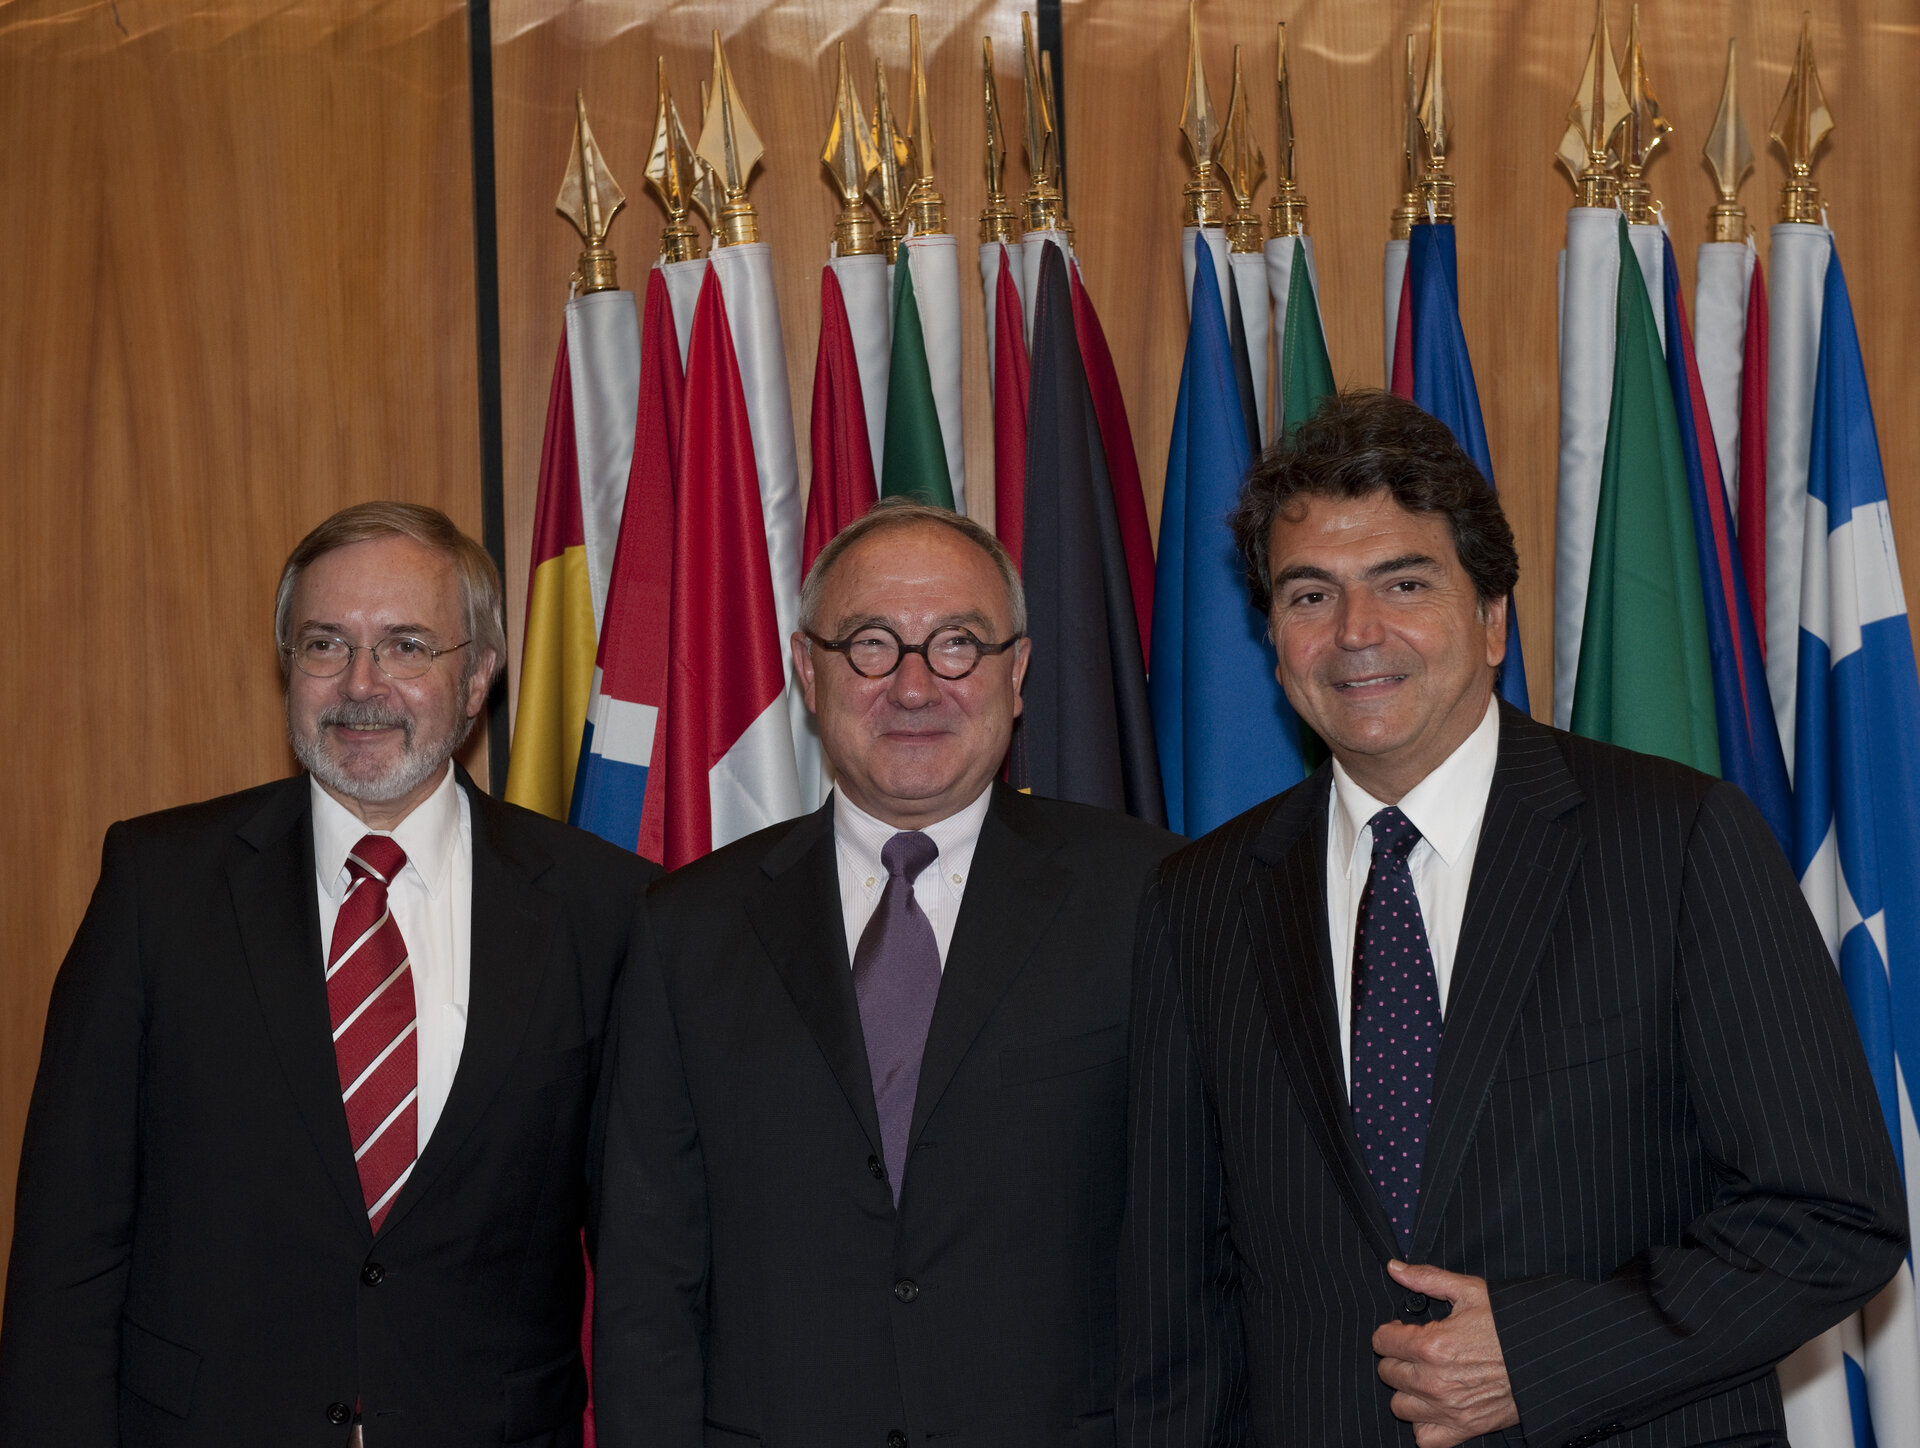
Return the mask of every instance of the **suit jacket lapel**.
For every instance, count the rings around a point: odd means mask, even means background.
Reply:
[[[324,952],[320,939],[309,786],[304,774],[275,791],[264,808],[237,833],[242,844],[229,865],[229,885],[246,962],[267,1030],[302,1120],[345,1208],[367,1233],[367,1217],[341,1097],[337,1061],[330,1033]]]
[[[1014,978],[1018,975],[1070,890],[1072,876],[1051,858],[1064,842],[1022,795],[997,782],[973,858],[965,895],[951,941],[920,1070],[909,1150],[947,1089],[959,1065]]]
[[[877,1155],[882,1149],[869,1065],[852,982],[835,856],[831,798],[819,811],[800,820],[774,845],[760,865],[765,880],[750,891],[745,907],[749,920]]]
[[[1420,1203],[1412,1241],[1413,1260],[1426,1260],[1491,1079],[1580,856],[1578,837],[1560,818],[1583,800],[1550,731],[1502,704],[1500,750],[1485,813],[1452,973],[1423,1166]]]
[[[458,779],[470,804],[472,819],[472,914],[467,1022],[459,1062],[443,1111],[412,1172],[382,1224],[382,1235],[392,1231],[429,1189],[483,1117],[505,1081],[525,1035],[530,1012],[565,928],[556,903],[533,885],[552,860],[515,829],[508,813],[461,772]]]
[[[1313,1138],[1357,1222],[1382,1261],[1399,1255],[1393,1231],[1377,1198],[1354,1135],[1339,1042],[1326,905],[1327,816],[1332,769],[1324,765],[1311,779],[1282,799],[1254,847],[1255,874],[1245,887],[1244,900],[1254,959],[1285,1067]]]

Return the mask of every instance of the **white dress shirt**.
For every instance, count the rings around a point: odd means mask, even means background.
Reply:
[[[991,799],[991,783],[972,804],[921,831],[933,841],[940,853],[915,879],[915,898],[933,927],[943,970],[978,840]],[[861,936],[880,901],[888,878],[880,852],[898,830],[853,805],[841,790],[834,793],[834,827],[840,889],[849,960],[853,959]]]
[[[388,887],[389,906],[406,944],[414,987],[417,1025],[417,1149],[424,1149],[444,1107],[463,1049],[469,993],[472,890],[472,831],[470,803],[456,784],[451,763],[439,787],[393,830],[371,832],[389,834],[406,853],[407,863]],[[328,954],[337,917],[351,878],[346,866],[346,855],[370,830],[316,782],[310,781],[322,957]]]
[[[1498,755],[1499,725],[1497,702],[1490,698],[1485,716],[1470,736],[1397,803],[1420,833],[1407,861],[1427,934],[1443,1016],[1480,833]],[[1371,867],[1371,817],[1386,806],[1359,787],[1336,759],[1330,803],[1327,860],[1327,905],[1341,1050],[1347,1086],[1351,1090],[1352,970],[1358,907]]]

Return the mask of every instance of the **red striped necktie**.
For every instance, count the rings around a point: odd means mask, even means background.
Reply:
[[[389,908],[389,884],[406,862],[404,850],[389,836],[368,834],[350,851],[345,865],[353,878],[337,917],[328,958],[327,981],[332,1033],[345,1112],[371,1228],[377,1233],[414,1164],[417,1152],[417,1055],[415,995],[407,948]]]

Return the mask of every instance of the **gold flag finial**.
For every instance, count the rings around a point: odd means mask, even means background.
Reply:
[[[1224,222],[1223,190],[1216,178],[1216,163],[1222,140],[1219,122],[1208,90],[1200,44],[1196,0],[1188,0],[1188,56],[1184,98],[1179,127],[1188,144],[1193,159],[1191,179],[1183,192],[1187,200],[1182,222],[1187,226],[1218,227]]]
[[[1633,7],[1625,63],[1625,87],[1629,110],[1620,159],[1620,204],[1630,224],[1643,225],[1654,223],[1659,209],[1644,175],[1656,147],[1672,130],[1672,123],[1662,114],[1646,73],[1637,2]]]
[[[1423,171],[1422,153],[1423,143],[1419,112],[1420,94],[1416,40],[1412,32],[1405,35],[1405,49],[1401,157],[1402,162],[1401,199],[1390,217],[1390,237],[1395,240],[1409,240],[1412,226],[1424,213],[1420,188]]]
[[[998,102],[991,37],[983,37],[983,95],[986,137],[985,160],[987,187],[987,203],[980,216],[978,237],[982,243],[1010,242],[1016,239],[1015,214],[1004,193],[1002,180],[1005,157],[1005,143]]]
[[[1424,165],[1419,188],[1422,213],[1437,222],[1451,222],[1454,217],[1454,182],[1447,168],[1451,136],[1451,115],[1444,82],[1442,37],[1442,0],[1433,0],[1427,67],[1424,89],[1419,103],[1418,120]]]
[[[1834,127],[1817,74],[1812,49],[1810,12],[1803,15],[1803,26],[1792,73],[1769,133],[1786,157],[1789,172],[1782,189],[1780,221],[1820,225],[1823,215],[1818,188],[1811,175],[1814,155]]]
[[[722,246],[750,243],[758,240],[756,213],[746,194],[749,177],[765,150],[742,103],[723,50],[718,29],[713,30],[713,78],[703,98],[705,102],[701,136],[697,150],[711,168],[725,196],[715,228],[715,244]]]
[[[1579,207],[1610,207],[1618,198],[1618,181],[1609,147],[1629,112],[1625,89],[1614,63],[1605,12],[1605,0],[1596,0],[1596,24],[1580,86],[1569,112],[1569,124],[1555,155],[1573,178]]]
[[[1252,127],[1247,93],[1242,74],[1241,47],[1235,44],[1233,78],[1222,141],[1222,165],[1233,202],[1233,211],[1225,226],[1231,251],[1246,254],[1260,252],[1264,239],[1264,224],[1253,200],[1266,175],[1266,162]]]
[[[944,234],[947,229],[943,198],[935,185],[935,150],[917,14],[909,14],[911,104],[907,138],[912,159],[913,181],[907,192],[907,204],[914,231],[919,235]]]
[[[588,123],[582,91],[576,90],[576,123],[568,168],[556,201],[556,209],[571,222],[585,244],[572,279],[575,295],[617,289],[615,256],[604,243],[614,217],[626,203],[626,197],[608,169]]]
[[[875,102],[872,127],[872,144],[878,164],[868,183],[869,194],[880,217],[878,240],[890,263],[896,260],[898,245],[906,233],[906,190],[902,174],[907,162],[904,142],[897,130],[882,62],[875,60]]]
[[[694,203],[693,189],[701,172],[668,85],[664,57],[657,58],[657,81],[658,103],[654,135],[645,174],[647,180],[667,212],[667,223],[660,234],[659,259],[668,262],[696,259],[703,254],[699,235],[688,219],[688,210]]]
[[[879,164],[850,75],[844,40],[838,44],[838,68],[834,110],[821,156],[842,204],[832,236],[838,256],[873,255],[881,250],[874,223],[864,201],[865,190]]]
[[[1029,231],[1064,229],[1064,201],[1059,188],[1059,138],[1052,107],[1051,67],[1049,58],[1035,48],[1030,12],[1021,12],[1026,129],[1030,186],[1023,199],[1025,229]]]
[[[1294,157],[1294,138],[1285,23],[1280,21],[1277,25],[1277,54],[1276,73],[1278,118],[1275,193],[1269,207],[1270,232],[1277,238],[1304,235],[1306,231],[1307,203],[1297,188]]]
[[[1709,215],[1709,240],[1716,242],[1741,242],[1747,235],[1747,214],[1738,199],[1739,188],[1754,168],[1755,159],[1738,105],[1736,87],[1736,42],[1729,38],[1722,97],[1711,132],[1703,149],[1704,158],[1714,175],[1719,198]]]

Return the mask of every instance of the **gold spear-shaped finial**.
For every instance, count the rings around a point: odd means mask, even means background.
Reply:
[[[576,89],[576,123],[569,165],[556,201],[556,209],[571,222],[585,244],[572,279],[575,295],[617,289],[615,256],[604,243],[614,217],[625,204],[627,199],[606,165],[587,120],[583,93]]]
[[[1736,43],[1729,38],[1722,99],[1702,154],[1714,175],[1719,198],[1709,215],[1709,240],[1715,242],[1741,242],[1747,235],[1747,214],[1738,199],[1739,188],[1754,167],[1755,160],[1736,96]]]
[[[1579,207],[1608,207],[1615,204],[1619,187],[1609,146],[1629,112],[1625,90],[1613,59],[1605,12],[1605,0],[1596,0],[1596,24],[1580,86],[1569,112],[1569,124],[1555,154],[1574,180]]]
[[[879,215],[878,241],[890,264],[896,259],[898,246],[907,230],[905,172],[909,160],[903,138],[899,135],[893,114],[883,64],[875,59],[875,101],[871,134],[877,165],[868,183],[868,192]]]
[[[1294,155],[1294,135],[1286,41],[1286,24],[1280,21],[1277,25],[1277,111],[1278,115],[1275,194],[1270,204],[1270,231],[1276,238],[1303,235],[1306,231],[1307,204],[1296,183]]]
[[[910,94],[909,126],[905,137],[912,160],[913,181],[907,192],[907,207],[914,231],[919,235],[944,234],[947,229],[943,198],[935,185],[935,150],[917,14],[909,14],[910,62],[909,82]]]
[[[694,207],[705,223],[710,233],[717,233],[722,209],[726,198],[712,165],[696,149],[694,154],[695,176],[691,197]],[[698,84],[699,102],[699,113],[703,118],[709,108],[709,83],[703,78]]]
[[[700,169],[668,86],[664,57],[657,59],[658,104],[655,130],[645,173],[646,178],[667,213],[667,223],[660,234],[659,259],[669,262],[696,259],[703,253],[698,231],[688,222],[688,209],[693,203],[693,186]]]
[[[987,203],[979,219],[979,238],[982,243],[1010,242],[1016,239],[1015,222],[1016,216],[1004,193],[1002,180],[1005,157],[1005,142],[998,103],[991,38],[983,37],[983,92],[986,138],[985,162],[987,186]]]
[[[723,50],[718,29],[713,30],[713,72],[707,95],[698,152],[713,170],[725,197],[715,229],[715,245],[724,246],[758,241],[756,213],[746,194],[749,177],[765,150],[742,103]]]
[[[1619,181],[1621,206],[1629,223],[1639,225],[1653,224],[1659,209],[1644,175],[1654,150],[1672,130],[1672,123],[1662,114],[1646,73],[1637,2],[1633,7],[1625,65],[1625,84],[1629,113],[1621,148]]]
[[[1051,59],[1037,50],[1034,39],[1030,12],[1022,12],[1023,75],[1030,187],[1023,198],[1024,222],[1026,231],[1059,230],[1065,227],[1064,203],[1059,187],[1059,138],[1052,107]]]
[[[1241,46],[1235,44],[1233,79],[1222,142],[1221,164],[1233,201],[1233,211],[1225,226],[1231,252],[1258,253],[1264,241],[1264,224],[1253,200],[1266,175],[1266,162],[1253,130],[1241,62]]]
[[[838,44],[838,66],[835,107],[821,157],[842,204],[832,236],[838,256],[873,255],[881,250],[874,224],[864,202],[865,189],[879,165],[850,75],[844,40]]]
[[[1424,214],[1420,186],[1424,168],[1422,156],[1424,144],[1419,116],[1420,86],[1417,65],[1417,48],[1415,36],[1409,32],[1405,37],[1405,47],[1401,158],[1402,162],[1401,199],[1390,217],[1390,237],[1396,240],[1409,240],[1411,228]]]
[[[1424,164],[1420,185],[1422,213],[1439,223],[1454,219],[1454,182],[1447,168],[1451,134],[1451,115],[1444,82],[1442,32],[1442,0],[1433,0],[1426,78],[1419,106],[1419,125]]]
[[[1179,127],[1188,144],[1193,159],[1191,179],[1183,192],[1187,200],[1182,222],[1187,226],[1218,227],[1224,222],[1223,191],[1216,174],[1216,163],[1222,140],[1219,122],[1208,90],[1200,44],[1196,0],[1188,0],[1188,62],[1183,106]]]
[[[1780,147],[1788,163],[1788,175],[1782,189],[1780,221],[1820,225],[1823,213],[1817,184],[1811,178],[1814,155],[1834,126],[1815,68],[1811,36],[1811,12],[1803,14],[1803,28],[1790,80],[1770,128],[1771,139]]]

